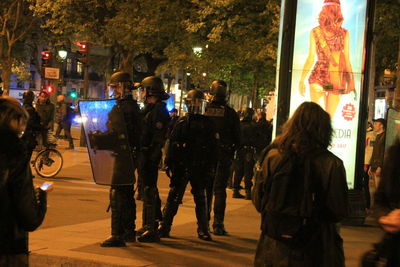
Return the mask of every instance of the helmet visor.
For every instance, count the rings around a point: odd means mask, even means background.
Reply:
[[[205,113],[206,108],[207,104],[207,101],[203,99],[186,99],[185,102],[185,108],[189,114],[193,114],[204,115]]]

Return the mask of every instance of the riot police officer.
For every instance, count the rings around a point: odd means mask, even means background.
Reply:
[[[22,97],[23,101],[23,108],[29,113],[29,117],[25,131],[21,139],[25,143],[27,150],[27,158],[30,159],[34,149],[37,144],[37,137],[42,129],[41,120],[39,114],[33,106],[34,97],[35,97],[34,93],[30,90],[25,90]]]
[[[219,134],[218,157],[217,163],[215,169],[215,174],[213,184],[210,184],[207,189],[207,196],[209,207],[211,207],[212,199],[214,193],[214,204],[213,209],[214,213],[213,232],[216,235],[227,235],[228,233],[224,226],[224,219],[226,204],[226,189],[235,148],[240,143],[240,133],[239,118],[235,110],[228,106],[226,101],[227,91],[227,84],[221,80],[216,80],[211,83],[210,92],[212,98],[211,102],[207,108],[206,115],[210,117],[216,127],[217,133]]]
[[[188,182],[190,182],[194,199],[196,205],[195,209],[198,227],[197,231],[199,239],[210,241],[212,240],[209,230],[208,219],[208,213],[206,191],[206,186],[211,178],[209,166],[217,159],[211,158],[215,155],[218,136],[212,122],[209,118],[204,116],[205,106],[204,93],[198,90],[194,89],[188,92],[185,102],[188,112],[185,116],[179,119],[172,131],[170,138],[170,143],[166,158],[166,162],[168,169],[172,171],[170,189],[166,204],[163,210],[163,216],[161,225],[159,229],[160,237],[169,237],[172,223],[184,194]]]
[[[111,236],[100,244],[103,247],[120,247],[125,246],[125,242],[135,242],[136,238],[135,228],[136,210],[136,206],[134,196],[134,185],[135,179],[133,174],[132,177],[124,177],[129,173],[133,173],[133,170],[126,170],[126,159],[133,159],[133,164],[137,164],[135,154],[139,147],[141,128],[141,121],[139,111],[139,107],[137,103],[133,98],[131,93],[132,85],[130,74],[123,72],[116,72],[111,76],[110,85],[114,90],[114,98],[117,99],[117,105],[115,105],[109,114],[108,128],[115,132],[127,132],[128,141],[130,148],[126,150],[116,151],[115,162],[112,179],[115,183],[111,185],[110,194],[111,222]],[[129,181],[130,185],[117,185],[116,181]],[[119,120],[118,112],[122,113],[122,124]],[[124,127],[123,131],[117,128]],[[127,153],[131,153],[131,155],[124,155]]]
[[[145,102],[145,107],[142,113],[143,119],[143,129],[141,141],[141,165],[139,171],[144,188],[143,193],[143,228],[138,231],[139,236],[137,241],[144,242],[159,242],[158,227],[158,223],[161,219],[161,201],[159,197],[157,186],[158,172],[158,168],[162,154],[161,150],[165,142],[166,133],[170,119],[166,105],[162,100],[166,100],[170,97],[164,90],[164,86],[162,80],[157,77],[151,76],[144,79],[141,84],[143,91],[143,95]]]
[[[234,178],[233,187],[233,198],[245,198],[250,201],[251,197],[252,179],[253,173],[253,169],[255,162],[255,157],[257,141],[257,126],[253,120],[254,110],[251,108],[247,108],[242,112],[243,118],[240,123],[241,139],[240,145],[237,149],[236,154],[236,162]],[[244,176],[244,178],[246,195],[244,196],[240,194],[240,184]]]

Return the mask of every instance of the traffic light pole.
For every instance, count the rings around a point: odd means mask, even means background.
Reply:
[[[81,94],[83,97],[83,99],[87,99],[88,98],[89,82],[89,56],[90,46],[87,42],[86,46],[85,57],[85,62],[83,62],[84,66],[84,73],[83,90],[83,94]],[[86,145],[85,134],[82,126],[81,125],[80,143],[80,147],[86,147]]]

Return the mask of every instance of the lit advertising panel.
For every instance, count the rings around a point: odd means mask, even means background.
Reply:
[[[343,160],[346,169],[348,186],[351,190],[354,186],[356,155],[361,88],[362,88],[366,26],[367,0],[298,0],[295,33],[290,100],[290,114],[292,114],[299,105],[305,101],[310,101],[318,103],[331,115],[334,134],[330,150],[336,155]]]

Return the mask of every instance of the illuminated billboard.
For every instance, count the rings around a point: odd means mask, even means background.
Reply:
[[[318,103],[331,115],[334,134],[330,150],[336,155],[343,160],[346,169],[348,186],[354,188],[358,127],[358,123],[360,112],[360,97],[362,87],[366,30],[367,0],[298,0],[295,31],[291,81],[290,104],[290,114],[292,114],[299,105],[305,101],[310,101]]]

